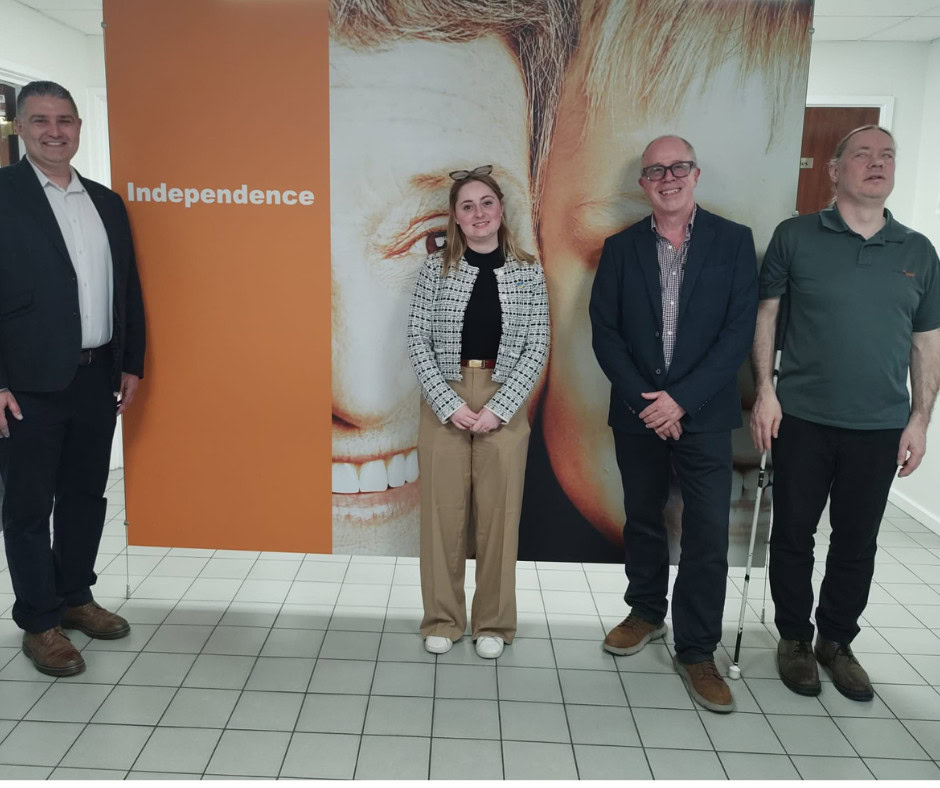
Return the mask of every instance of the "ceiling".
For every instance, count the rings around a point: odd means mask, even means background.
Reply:
[[[927,42],[940,39],[940,0],[816,0],[814,19],[814,41],[854,41],[858,40]]]
[[[102,19],[102,0],[18,0],[19,2],[32,8],[43,14],[87,35],[102,35],[101,23]]]
[[[859,40],[927,42],[940,39],[940,0],[816,0],[814,25],[816,41],[854,41]],[[88,35],[101,35],[102,0],[17,0],[70,27]]]

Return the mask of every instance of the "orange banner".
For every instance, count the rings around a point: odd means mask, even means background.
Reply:
[[[330,468],[330,276],[328,7],[326,0],[219,0],[210,3],[185,0],[104,0],[104,18],[113,188],[124,197],[134,233],[147,313],[148,349],[145,376],[136,402],[125,418],[126,496],[131,544],[311,552],[331,552]]]

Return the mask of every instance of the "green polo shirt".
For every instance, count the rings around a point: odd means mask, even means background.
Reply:
[[[902,225],[885,209],[886,225],[868,241],[850,229],[834,206],[818,213],[787,219],[776,228],[763,261],[760,276],[760,299],[776,298],[788,293],[789,309],[779,317],[786,325],[777,392],[784,413],[821,424],[865,430],[904,428],[911,413],[907,379],[913,332],[926,332],[940,327],[940,261],[927,237]]]

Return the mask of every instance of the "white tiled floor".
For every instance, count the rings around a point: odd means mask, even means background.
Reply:
[[[421,609],[417,559],[125,547],[121,473],[110,483],[108,517],[98,563],[97,599],[132,621],[132,636],[118,641],[97,641],[72,633],[88,664],[82,675],[57,681],[36,672],[19,650],[21,634],[10,619],[11,589],[5,562],[0,563],[0,779],[45,778],[426,778],[893,779],[940,779],[940,537],[889,504],[881,534],[875,582],[855,650],[873,678],[878,697],[870,704],[844,699],[826,678],[819,698],[797,697],[778,682],[774,659],[775,633],[760,622],[763,570],[754,571],[741,662],[744,680],[732,684],[739,711],[726,717],[698,709],[671,666],[672,637],[631,657],[613,658],[600,649],[600,638],[625,615],[621,566],[521,562],[518,570],[519,634],[496,664],[477,658],[468,637],[437,659],[425,652],[417,632]],[[744,569],[731,569],[720,667],[728,668],[740,601]],[[828,545],[828,528],[819,529],[818,552]],[[468,605],[473,591],[472,570],[468,571]],[[129,573],[132,598],[123,598]]]

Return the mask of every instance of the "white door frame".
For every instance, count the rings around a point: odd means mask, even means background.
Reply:
[[[895,98],[891,96],[807,96],[806,107],[876,107],[880,109],[879,124],[890,131],[892,126]]]
[[[0,58],[0,81],[6,82],[21,87],[32,81],[49,79],[48,75],[42,72],[35,71],[26,66]]]
[[[107,96],[105,88],[87,88],[86,93],[86,110],[84,122],[83,146],[87,146],[88,168],[87,176],[111,188],[111,180]]]

